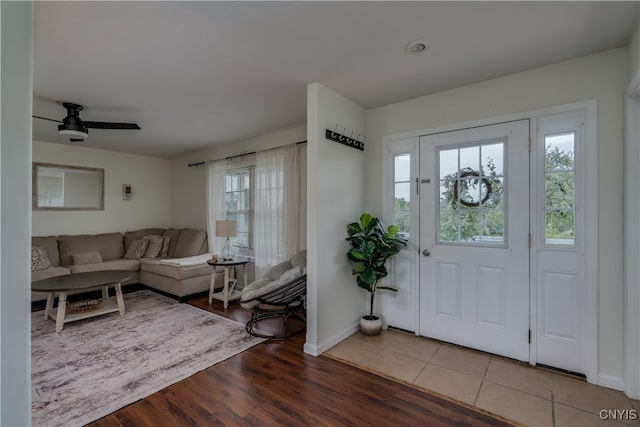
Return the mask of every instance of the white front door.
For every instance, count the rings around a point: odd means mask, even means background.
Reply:
[[[420,138],[420,296],[419,323],[421,335],[525,361],[529,359],[529,120],[513,122],[426,136]]]

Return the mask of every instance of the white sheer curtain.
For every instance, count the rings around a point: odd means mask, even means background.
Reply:
[[[207,184],[207,225],[209,252],[220,254],[226,238],[216,238],[215,229],[216,220],[226,220],[226,183],[227,159],[221,159],[208,163]]]
[[[256,273],[256,277],[261,277],[267,268],[290,257],[301,249],[300,227],[301,205],[301,169],[297,152],[297,145],[293,144],[275,149],[260,151],[256,153],[255,182],[254,226],[254,238]]]

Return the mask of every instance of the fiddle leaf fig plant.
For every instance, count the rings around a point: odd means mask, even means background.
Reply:
[[[395,225],[390,225],[386,228],[380,220],[368,213],[363,213],[360,217],[358,222],[348,224],[346,240],[350,242],[351,247],[347,255],[353,266],[352,274],[356,276],[356,284],[370,293],[370,308],[368,318],[373,319],[373,306],[375,293],[380,290],[398,291],[393,287],[380,285],[379,281],[389,274],[385,266],[387,260],[400,251],[401,246],[406,246],[407,240],[399,235],[399,228]]]

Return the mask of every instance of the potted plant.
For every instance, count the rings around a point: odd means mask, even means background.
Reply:
[[[374,315],[373,310],[375,293],[380,290],[398,291],[393,287],[380,285],[379,281],[388,275],[385,265],[387,260],[400,251],[402,245],[406,246],[407,240],[398,235],[400,229],[395,225],[389,225],[386,229],[380,220],[368,213],[363,213],[360,217],[359,222],[350,223],[347,227],[347,235],[346,240],[350,242],[351,247],[347,254],[348,259],[352,262],[353,267],[352,274],[356,276],[356,284],[370,293],[370,305],[369,314],[361,317],[360,328],[363,333],[369,335],[376,335],[380,333],[382,324],[380,316]]]

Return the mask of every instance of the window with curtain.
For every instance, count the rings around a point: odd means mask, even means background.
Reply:
[[[239,165],[223,159],[209,164],[208,183],[209,236],[215,236],[215,220],[225,219],[238,221],[238,236],[232,240],[232,244],[238,255],[255,256],[256,277],[261,277],[267,268],[287,259],[306,247],[306,146],[292,145],[257,152],[255,156]],[[224,243],[222,239],[210,239],[210,251],[219,251]]]

